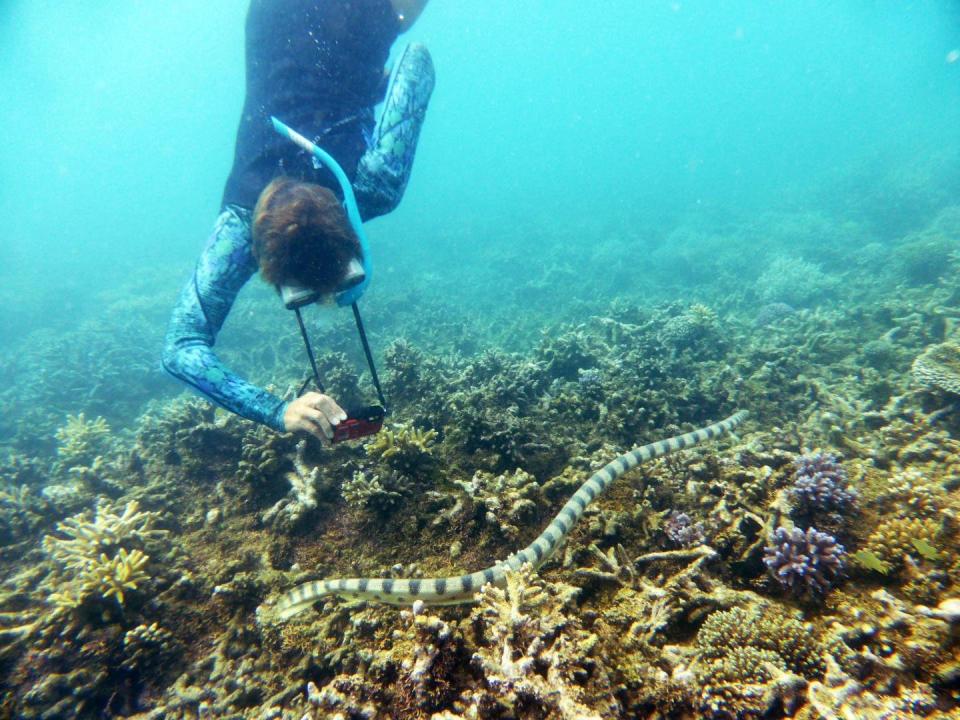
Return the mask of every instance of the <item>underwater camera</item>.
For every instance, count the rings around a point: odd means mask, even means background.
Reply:
[[[354,409],[347,409],[347,418],[334,428],[332,443],[355,439],[376,434],[382,427],[386,412],[383,406],[372,405]]]

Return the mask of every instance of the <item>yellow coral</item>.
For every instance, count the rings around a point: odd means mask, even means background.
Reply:
[[[809,678],[815,677],[822,669],[821,658],[823,649],[819,640],[812,632],[812,627],[802,623],[779,608],[759,606],[750,609],[736,608],[712,613],[701,626],[696,638],[702,665],[701,675],[708,678],[714,675],[728,680],[737,669],[745,670],[751,655],[737,655],[732,661],[718,664],[731,656],[734,650],[749,647],[759,651],[775,653],[782,660],[774,665]],[[753,669],[740,678],[739,682],[757,682]],[[754,653],[754,660],[761,656]]]
[[[113,558],[108,558],[106,554],[101,554],[89,580],[96,582],[101,595],[105,598],[115,595],[120,604],[124,604],[124,590],[137,590],[137,584],[145,582],[150,579],[144,569],[150,558],[136,548],[129,553],[122,547]]]
[[[391,457],[413,451],[418,454],[430,454],[437,434],[435,430],[422,430],[399,425],[396,430],[388,428],[382,430],[366,447],[367,454],[374,457],[379,457],[385,460]]]
[[[940,522],[932,518],[910,517],[908,518],[895,518],[882,522],[868,538],[867,548],[883,561],[899,568],[907,555],[918,558],[922,555],[916,545],[936,547],[941,530]]]
[[[425,466],[431,460],[433,445],[437,435],[436,430],[425,430],[399,425],[393,429],[385,428],[366,446],[367,455],[380,459],[399,471],[411,474]]]
[[[889,479],[878,499],[892,510],[899,509],[903,515],[919,515],[925,517],[937,517],[947,503],[947,496],[943,486],[930,479],[928,475],[914,469],[907,469]]]
[[[48,535],[43,539],[43,548],[62,568],[64,575],[49,598],[59,611],[76,608],[93,596],[104,600],[114,597],[122,606],[127,591],[135,590],[150,578],[145,569],[150,558],[141,549],[131,546],[140,544],[165,532],[151,527],[157,513],[140,511],[136,501],[128,502],[122,512],[117,512],[111,504],[105,501],[98,504],[94,518],[90,518],[88,513],[82,513],[58,523],[57,529],[62,536]]]
[[[126,549],[122,548],[112,558],[103,552],[98,557],[85,562],[70,582],[65,585],[61,591],[51,593],[49,600],[61,611],[78,607],[91,597],[96,596],[107,599],[114,595],[120,604],[124,604],[126,591],[136,590],[138,585],[149,581],[149,575],[144,570],[150,558],[139,550],[135,549],[128,553]]]
[[[68,415],[66,424],[57,430],[55,436],[58,442],[57,452],[63,463],[67,466],[89,463],[99,454],[105,450],[110,436],[110,430],[109,426],[104,418],[100,417],[88,421],[82,412],[77,415]]]
[[[718,320],[718,316],[715,310],[708,306],[702,303],[694,303],[689,308],[686,314],[690,319],[693,324],[699,327],[711,327],[717,324]]]
[[[45,536],[43,546],[49,555],[66,566],[80,565],[121,544],[132,540],[141,542],[151,537],[165,534],[166,531],[151,529],[157,513],[140,511],[137,501],[128,502],[121,513],[117,513],[108,501],[100,501],[93,519],[89,518],[88,512],[81,513],[58,523],[56,530],[69,537]]]

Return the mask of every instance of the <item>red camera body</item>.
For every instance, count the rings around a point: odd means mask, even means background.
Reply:
[[[332,442],[336,443],[359,438],[375,434],[381,430],[385,415],[385,409],[377,404],[356,409],[348,410],[348,418],[340,423],[335,427]]]

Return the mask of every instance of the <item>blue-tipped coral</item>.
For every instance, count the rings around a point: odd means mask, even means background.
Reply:
[[[795,462],[794,484],[791,490],[791,495],[799,509],[809,512],[822,511],[843,511],[851,507],[856,500],[856,493],[848,487],[847,473],[834,455],[821,453],[800,456]]]
[[[775,532],[771,540],[771,544],[764,549],[765,554],[764,561],[771,573],[786,590],[798,595],[818,596],[825,594],[840,576],[844,567],[844,548],[833,536],[810,527],[805,531],[798,528],[791,530],[781,526]]]

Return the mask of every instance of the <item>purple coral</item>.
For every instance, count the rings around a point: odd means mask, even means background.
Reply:
[[[777,528],[771,540],[771,545],[766,547],[764,561],[771,573],[784,588],[796,594],[819,595],[826,593],[843,572],[845,548],[832,536],[811,527],[804,531],[798,528],[791,530],[781,526]]]
[[[799,457],[795,462],[794,484],[790,494],[800,508],[809,511],[844,511],[856,501],[856,493],[847,486],[847,473],[833,454],[816,453]]]
[[[671,541],[681,547],[688,548],[702,544],[705,539],[702,523],[693,523],[690,517],[685,513],[673,510],[667,518],[664,525],[664,530]]]

